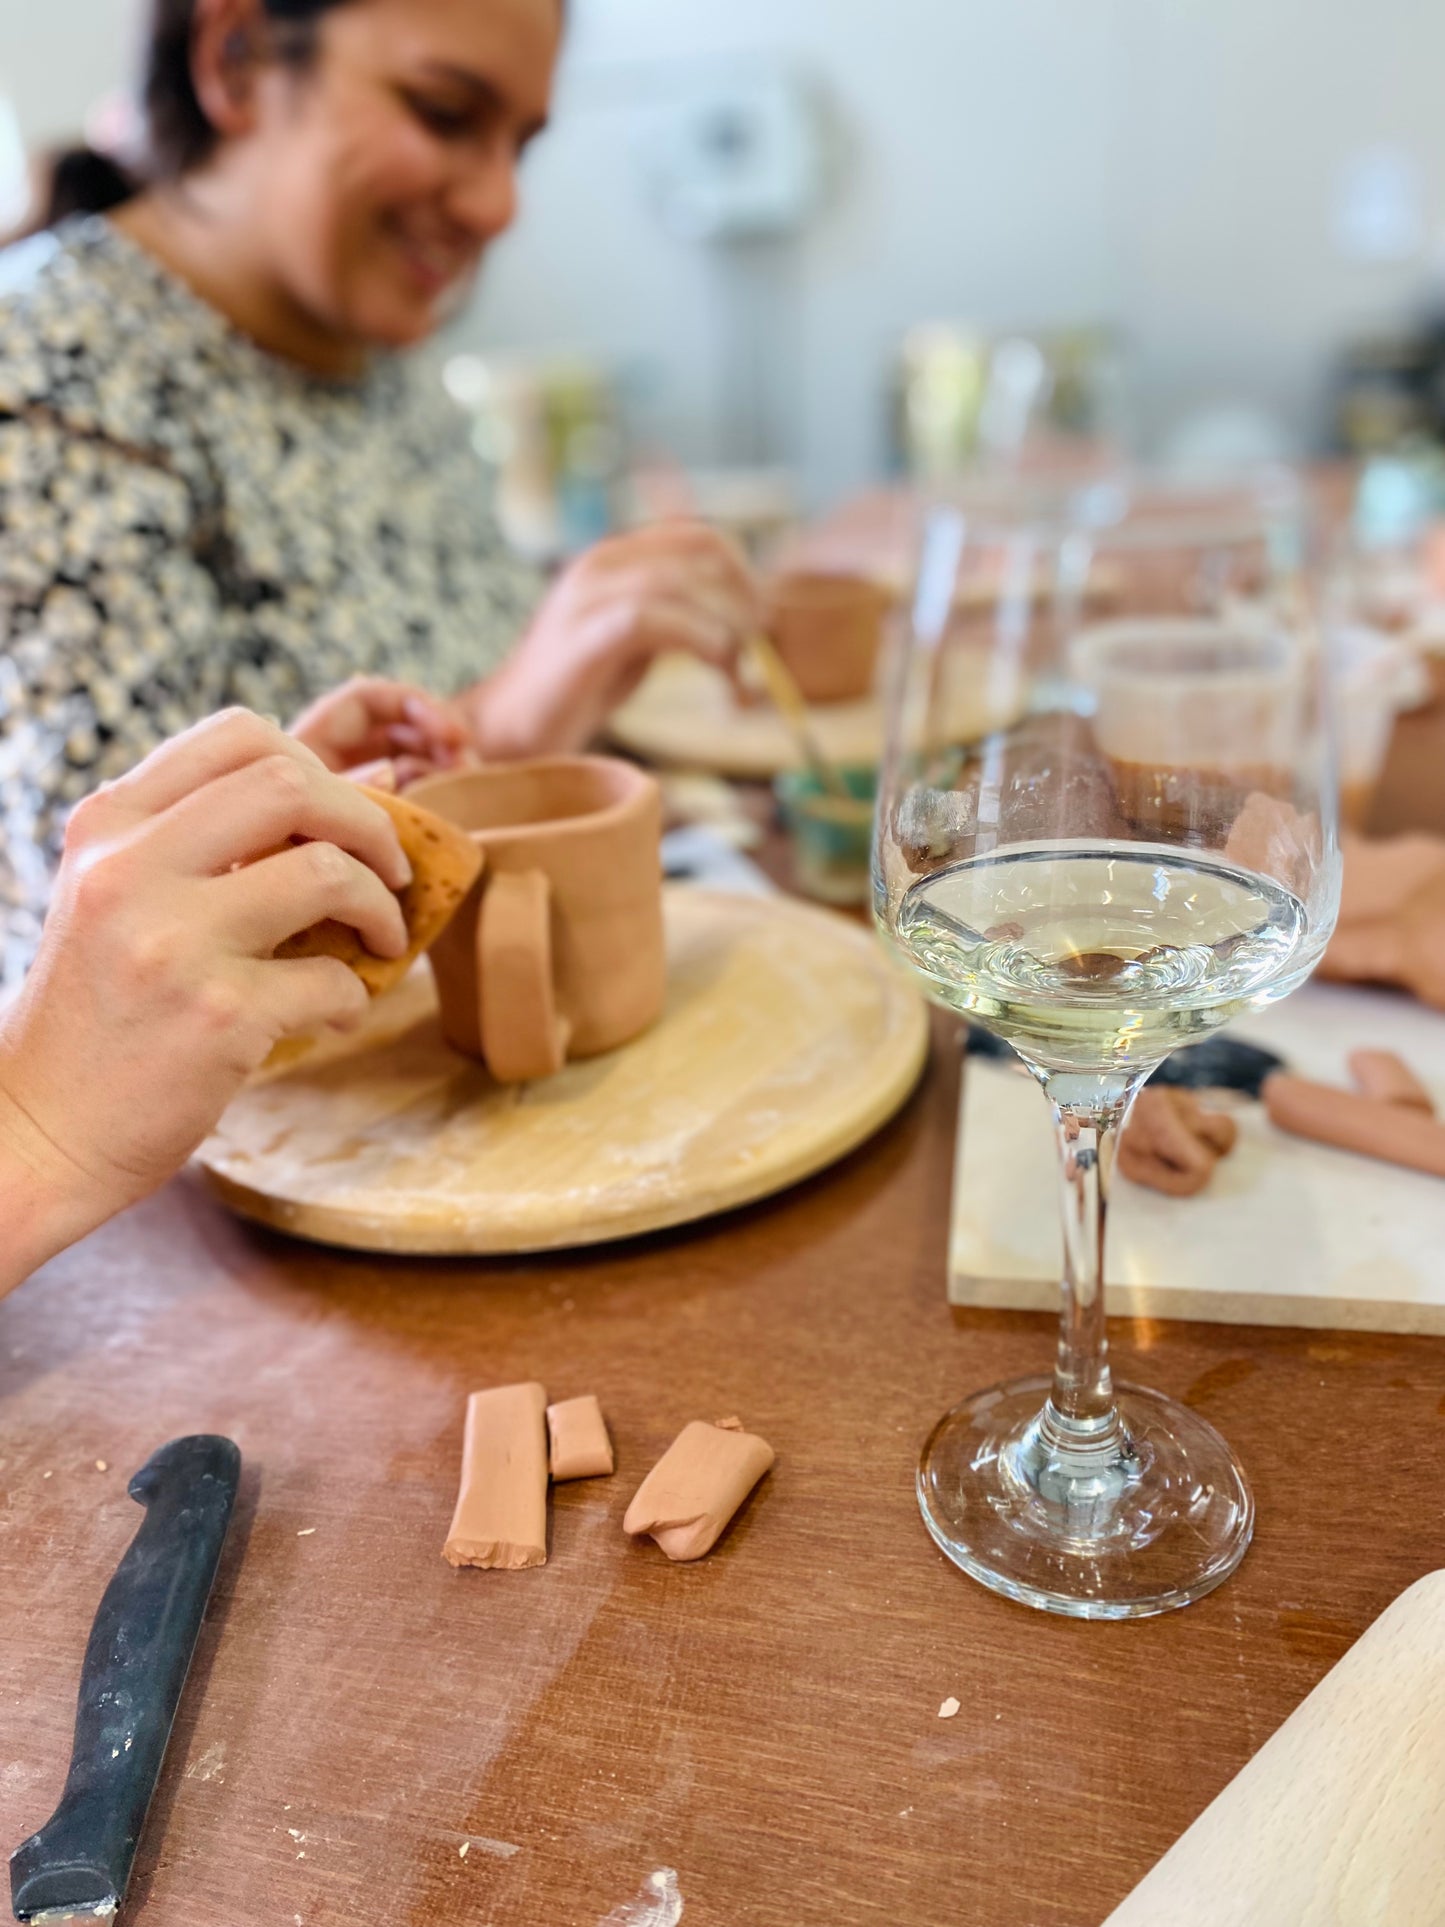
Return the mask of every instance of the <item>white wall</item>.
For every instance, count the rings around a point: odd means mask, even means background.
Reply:
[[[1301,439],[1316,433],[1329,355],[1346,335],[1399,322],[1422,287],[1428,252],[1445,237],[1445,8],[1435,0],[572,0],[575,22],[555,127],[528,166],[524,226],[499,249],[467,333],[495,347],[579,347],[652,368],[656,419],[683,456],[704,460],[720,446],[723,338],[731,296],[715,261],[663,235],[641,195],[630,135],[639,109],[698,63],[779,57],[819,80],[852,149],[834,202],[791,257],[752,265],[776,320],[776,384],[785,453],[799,461],[817,499],[867,478],[882,451],[884,370],[891,347],[910,321],[947,315],[1006,325],[1114,319],[1134,340],[1146,408],[1156,426],[1183,408],[1235,393],[1273,406]],[[71,128],[116,72],[131,0],[0,0],[0,65],[33,137]],[[1400,146],[1418,173],[1429,245],[1386,265],[1348,260],[1335,243],[1335,199],[1350,155],[1383,141]]]
[[[1007,324],[1059,317],[1091,319],[1110,305],[1110,191],[1115,110],[1114,0],[728,0],[581,0],[554,131],[529,165],[523,226],[502,245],[484,289],[477,325],[495,343],[576,343],[618,353],[639,349],[663,370],[670,422],[685,455],[702,455],[719,432],[722,301],[718,260],[665,236],[642,198],[629,132],[640,107],[696,62],[771,54],[823,84],[848,149],[833,205],[773,277],[788,384],[796,388],[794,447],[816,496],[866,477],[883,452],[883,378],[890,351],[911,321],[961,315]]]

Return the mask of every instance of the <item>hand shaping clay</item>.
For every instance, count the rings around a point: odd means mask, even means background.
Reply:
[[[1292,1134],[1445,1178],[1445,1124],[1402,1105],[1362,1096],[1278,1072],[1265,1081],[1264,1097],[1272,1123]]]
[[[774,1450],[758,1436],[697,1421],[688,1424],[644,1481],[631,1502],[624,1521],[624,1530],[631,1536],[651,1536],[669,1559],[681,1562],[699,1559],[710,1551],[750,1491],[775,1462]]]
[[[540,1384],[528,1383],[475,1393],[468,1401],[460,1492],[443,1555],[451,1565],[516,1570],[544,1565],[546,1558],[546,1521],[548,1461],[545,1391]]]
[[[552,1480],[559,1482],[611,1475],[615,1468],[613,1449],[597,1397],[588,1395],[548,1406],[546,1414],[550,1443],[550,1468]]]
[[[483,855],[463,830],[405,798],[366,786],[365,794],[391,817],[413,872],[413,881],[399,895],[408,935],[406,954],[394,960],[373,956],[354,929],[330,919],[285,941],[274,953],[277,958],[335,957],[348,964],[374,998],[400,984],[418,957],[436,940],[468,894],[482,867]]]
[[[1339,981],[1363,981],[1402,986],[1426,1003],[1445,1010],[1445,838],[1413,836],[1383,842],[1349,839],[1345,846],[1344,886],[1339,924],[1320,966],[1320,976]]]
[[[1365,1096],[1420,1111],[1433,1116],[1435,1108],[1430,1094],[1402,1058],[1390,1051],[1358,1050],[1349,1055],[1348,1065],[1351,1076],[1360,1092]]]
[[[1228,1115],[1206,1110],[1192,1093],[1178,1088],[1158,1087],[1143,1090],[1136,1102],[1119,1147],[1118,1166],[1122,1173],[1135,1182],[1178,1197],[1194,1196],[1208,1184],[1218,1160],[1234,1148],[1238,1127]]]

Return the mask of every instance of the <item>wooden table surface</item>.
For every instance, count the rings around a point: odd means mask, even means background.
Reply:
[[[1445,1348],[1431,1340],[1135,1323],[1115,1329],[1116,1366],[1196,1405],[1242,1452],[1259,1502],[1258,1538],[1235,1579],[1188,1611],[1136,1625],[1057,1621],[994,1598],[954,1570],[927,1540],[911,1494],[916,1450],[938,1413],[966,1391],[1047,1366],[1053,1333],[1042,1317],[950,1311],[943,1276],[957,1079],[957,1033],[941,1016],[930,1074],[901,1118],[844,1165],[782,1198],[699,1229],[572,1259],[478,1263],[376,1261],[305,1247],[236,1223],[186,1178],[0,1303],[0,1841],[13,1845],[48,1816],[64,1778],[80,1659],[95,1606],[138,1521],[125,1481],[158,1443],[192,1429],[229,1432],[247,1457],[242,1503],[137,1868],[130,1919],[147,1927],[514,1927],[850,1927],[1094,1927],[1392,1598],[1445,1560]],[[549,1566],[518,1575],[453,1572],[442,1561],[468,1391],[534,1376],[555,1396],[599,1393],[617,1437],[618,1476],[556,1493]],[[684,1421],[736,1413],[774,1443],[779,1463],[710,1560],[681,1568],[621,1535],[627,1498]]]

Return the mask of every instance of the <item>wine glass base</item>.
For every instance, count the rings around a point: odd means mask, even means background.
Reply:
[[[1126,1384],[1115,1389],[1125,1436],[1121,1448],[1063,1458],[1041,1438],[1039,1421],[1053,1384],[1042,1376],[993,1388],[964,1401],[941,1420],[923,1448],[917,1490],[925,1525],[943,1552],[964,1571],[995,1592],[1041,1610],[1096,1620],[1146,1617],[1181,1607],[1210,1592],[1235,1570],[1251,1541],[1254,1511],[1250,1490],[1227,1443],[1203,1418],[1158,1393]]]

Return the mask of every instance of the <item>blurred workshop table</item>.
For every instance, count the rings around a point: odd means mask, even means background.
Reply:
[[[94,1608],[139,1519],[125,1480],[166,1437],[201,1429],[230,1433],[247,1455],[242,1505],[137,1869],[134,1927],[521,1927],[959,1927],[1088,1927],[1097,1924],[1399,1591],[1445,1561],[1438,1469],[1445,1451],[1445,1347],[1423,1339],[1136,1323],[1115,1327],[1116,1365],[1193,1403],[1240,1449],[1259,1500],[1258,1539],[1236,1578],[1208,1600],[1163,1620],[1115,1627],[1056,1621],[992,1597],[951,1568],[926,1537],[913,1502],[914,1455],[937,1415],[965,1391],[1046,1366],[1053,1334],[1043,1317],[951,1311],[943,1284],[959,1053],[955,1026],[940,1015],[926,1082],[896,1122],[844,1164],[782,1198],[694,1230],[571,1258],[485,1264],[377,1261],[306,1247],[235,1223],[188,1178],[64,1257],[0,1306],[0,1706],[0,1842],[15,1844],[49,1814],[65,1775],[79,1665]],[[464,1399],[472,1388],[536,1376],[557,1396],[597,1392],[615,1429],[618,1476],[556,1492],[549,1566],[523,1575],[452,1573],[439,1556],[454,1497]],[[685,1420],[735,1413],[773,1442],[779,1463],[710,1560],[684,1568],[622,1538],[621,1515],[640,1478]]]

